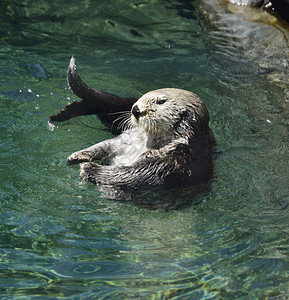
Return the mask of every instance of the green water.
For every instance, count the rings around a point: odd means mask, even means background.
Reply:
[[[289,295],[289,261],[288,214],[289,107],[285,88],[271,82],[261,69],[257,60],[247,58],[238,46],[231,47],[232,39],[224,35],[220,44],[214,39],[202,16],[189,1],[76,1],[5,1],[0,3],[0,166],[0,298],[7,299],[262,299],[281,299]],[[200,95],[207,105],[220,153],[215,163],[215,178],[208,192],[198,195],[198,205],[194,204],[195,198],[192,194],[192,204],[172,210],[154,210],[134,204],[111,201],[97,193],[92,186],[79,182],[77,166],[65,166],[66,157],[73,152],[113,135],[99,121],[96,116],[80,117],[48,127],[49,115],[55,113],[75,98],[67,87],[66,72],[70,57],[74,54],[77,59],[79,74],[92,86],[123,95],[138,95],[157,88],[174,87],[188,89]]]

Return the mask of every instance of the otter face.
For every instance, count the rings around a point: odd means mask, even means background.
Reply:
[[[165,94],[160,93],[157,91],[153,91],[146,94],[139,99],[133,106],[131,112],[132,113],[131,118],[132,122],[135,126],[143,128],[150,136],[156,136],[173,132],[174,125],[180,120],[180,112],[182,106],[177,104],[177,101]]]
[[[188,130],[194,131],[193,127],[200,126],[199,129],[208,128],[209,117],[208,112],[202,100],[196,95],[186,90],[171,88],[166,88],[149,92],[141,97],[133,106],[131,112],[131,120],[133,125],[144,129],[144,130],[150,137],[158,139],[166,136],[170,137],[178,135],[181,131]]]

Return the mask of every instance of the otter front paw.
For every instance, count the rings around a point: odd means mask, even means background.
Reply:
[[[84,152],[76,152],[72,154],[68,157],[66,162],[68,165],[73,164],[84,162],[88,162],[92,160],[92,155],[90,153],[86,152],[82,151]]]
[[[96,163],[87,162],[85,163],[80,164],[80,168],[79,170],[80,174],[80,178],[94,184],[97,184],[97,175],[101,167],[100,165]]]

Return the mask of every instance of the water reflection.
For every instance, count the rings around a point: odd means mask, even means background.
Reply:
[[[289,33],[287,28],[282,27],[274,16],[268,14],[261,9],[258,9],[225,3],[222,5],[217,5],[216,1],[211,1],[203,0],[199,8],[201,11],[205,9],[205,15],[209,22],[203,22],[203,24],[209,32],[211,41],[215,46],[215,51],[229,57],[235,57],[238,61],[242,55],[248,61],[252,61],[258,66],[257,73],[262,74],[269,79],[269,81],[285,89],[285,95],[287,95],[288,89],[288,39]]]

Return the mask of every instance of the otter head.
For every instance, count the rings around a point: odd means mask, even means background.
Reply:
[[[166,88],[149,92],[142,96],[133,106],[131,112],[131,120],[135,126],[143,128],[147,135],[153,138],[162,138],[165,136],[168,138],[172,138],[184,135],[184,131],[186,131],[185,135],[188,135],[190,131],[193,132],[197,130],[200,130],[207,134],[208,129],[209,115],[204,103],[198,96],[186,90],[170,88]]]

